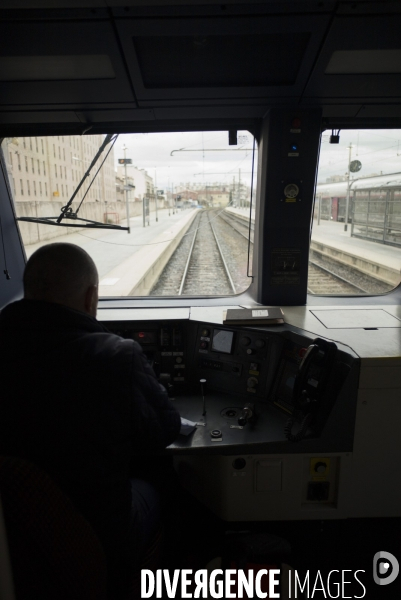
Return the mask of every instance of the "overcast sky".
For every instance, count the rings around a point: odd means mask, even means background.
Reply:
[[[215,182],[231,184],[234,176],[237,184],[240,169],[241,180],[249,185],[251,177],[253,136],[247,131],[238,132],[238,146],[228,146],[228,131],[215,132],[156,133],[120,135],[114,147],[115,161],[124,157],[123,146],[127,146],[126,157],[131,158],[135,166],[146,169],[151,177],[155,179],[159,189],[170,189],[182,182],[194,182],[206,185]],[[351,160],[359,160],[362,164],[362,169],[352,177],[365,177],[373,174],[401,172],[401,130],[341,130],[339,145],[329,143],[330,131],[323,132],[318,175],[318,182],[323,183],[331,175],[346,175],[350,144],[352,144]],[[171,151],[184,149],[171,156]],[[257,162],[255,155],[255,170]],[[222,152],[215,149],[226,150]]]
[[[318,183],[324,183],[328,177],[335,175],[346,175],[348,166],[349,147],[352,143],[351,156],[351,161],[358,160],[363,164],[361,170],[352,176],[356,178],[366,177],[373,174],[401,172],[401,130],[340,130],[340,141],[338,145],[329,143],[330,130],[323,133],[318,175]]]
[[[138,168],[143,168],[147,170],[149,175],[154,179],[156,173],[156,181],[158,189],[171,189],[172,185],[176,186],[181,182],[190,182],[208,184],[215,182],[219,182],[228,184],[233,182],[233,176],[238,183],[239,171],[241,169],[241,181],[250,184],[251,176],[253,137],[248,131],[238,132],[238,146],[228,146],[228,131],[214,132],[157,133],[120,135],[114,147],[114,154],[116,165],[119,158],[124,158],[123,146],[127,146],[126,157],[132,159],[132,164]],[[171,152],[180,149],[185,151],[175,152],[171,157]],[[131,171],[128,166],[128,176]],[[256,183],[256,170],[254,179]]]

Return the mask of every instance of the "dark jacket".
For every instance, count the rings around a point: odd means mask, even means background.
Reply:
[[[129,476],[135,473],[135,459],[142,454],[160,451],[175,439],[180,429],[180,416],[170,402],[164,389],[158,382],[139,345],[135,342],[112,334],[95,319],[85,314],[60,305],[36,301],[22,300],[5,307],[0,316],[0,370],[2,381],[2,391],[0,399],[0,453],[29,459],[43,468],[68,495],[95,529],[109,554],[123,545],[129,519],[131,496]]]

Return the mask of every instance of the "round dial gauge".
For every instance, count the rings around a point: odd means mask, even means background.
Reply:
[[[295,184],[292,183],[287,185],[286,186],[284,189],[284,193],[287,198],[295,198],[298,196],[299,192],[299,187]]]

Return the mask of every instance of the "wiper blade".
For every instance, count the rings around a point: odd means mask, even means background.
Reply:
[[[119,225],[113,224],[106,224],[99,222],[81,218],[77,217],[75,213],[70,216],[65,216],[64,218],[72,219],[75,221],[81,221],[85,224],[75,223],[66,223],[58,222],[58,217],[20,217],[16,219],[19,221],[24,221],[37,223],[41,224],[54,225],[64,227],[81,227],[99,229],[110,229],[129,230],[129,227],[124,227]]]
[[[20,217],[16,219],[19,221],[25,221],[50,225],[69,227],[80,227],[104,229],[117,229],[130,231],[129,222],[126,227],[113,224],[107,224],[78,217],[78,212],[91,186],[118,138],[118,134],[107,134],[103,142],[84,175],[78,185],[67,204],[61,208],[61,214],[57,217]],[[112,142],[110,148],[94,176],[76,211],[74,212],[71,205],[92,169],[94,167],[106,146]],[[75,221],[74,223],[62,223],[62,219],[69,219]],[[83,224],[75,223],[80,220]]]

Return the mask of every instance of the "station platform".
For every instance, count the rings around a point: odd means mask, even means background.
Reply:
[[[354,258],[358,259],[359,268],[366,273],[374,275],[386,282],[397,285],[401,279],[401,249],[394,246],[361,239],[356,237],[351,237],[351,224],[348,224],[348,229],[344,232],[344,223],[332,221],[321,220],[319,225],[316,218],[313,222],[311,241],[311,248],[318,246],[322,248],[328,256],[339,258],[346,264],[355,264]],[[249,208],[235,208],[229,207],[228,211],[239,216],[248,221],[249,215]],[[252,209],[252,221],[255,217],[255,211]]]
[[[319,226],[316,219],[313,221],[312,236],[312,241],[318,242],[323,244],[337,248],[354,255],[365,259],[371,262],[392,268],[400,273],[401,265],[401,249],[394,246],[361,239],[356,237],[351,237],[351,224],[348,224],[348,230],[344,232],[344,223],[332,221],[327,221],[321,220]]]
[[[76,244],[88,252],[94,261],[98,269],[100,282],[99,289],[99,296],[106,296],[147,295],[149,286],[154,287],[152,281],[158,278],[160,269],[165,268],[163,262],[168,260],[189,227],[199,209],[192,209],[179,210],[173,214],[172,210],[162,209],[158,211],[158,223],[154,212],[150,213],[150,226],[143,227],[143,215],[130,218],[130,233],[124,230],[88,229],[83,229],[79,232],[73,231],[69,234],[67,228],[62,229],[63,235],[38,243],[25,246],[25,250],[28,258],[40,247],[49,243],[64,242]],[[121,225],[126,227],[126,220],[122,220]]]

